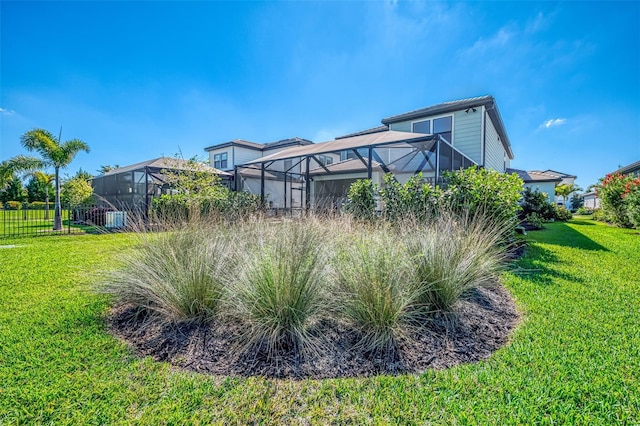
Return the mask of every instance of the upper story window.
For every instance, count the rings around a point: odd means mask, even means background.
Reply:
[[[343,161],[350,159],[358,159],[358,157],[354,151],[350,149],[351,150],[344,150],[340,152],[340,160]],[[358,148],[357,150],[358,154],[362,157],[367,157],[368,155],[368,148]]]
[[[333,159],[331,156],[323,155],[318,155],[318,159],[322,165],[329,165],[333,163]]]
[[[450,143],[453,144],[452,135],[452,116],[446,116],[428,120],[419,121],[412,124],[412,131],[416,133],[439,134]]]
[[[224,153],[215,154],[214,157],[214,168],[221,169],[226,169],[228,166],[228,156],[227,152],[222,152]]]

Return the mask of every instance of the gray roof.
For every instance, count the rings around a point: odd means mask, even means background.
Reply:
[[[292,138],[288,138],[277,141],[264,144],[264,150],[272,149],[272,148],[285,146],[292,145],[308,145],[313,144],[313,141],[298,137],[294,137]]]
[[[332,173],[338,174],[341,173],[348,173],[366,171],[369,169],[361,160],[357,159],[350,159],[347,160],[331,164],[324,166]],[[324,167],[317,167],[310,170],[310,175],[319,175],[327,173]],[[380,165],[377,161],[372,161],[372,169],[380,169]]]
[[[503,145],[510,159],[514,158],[509,139],[502,119],[493,96],[487,95],[447,102],[389,117],[383,119],[382,123],[387,126],[394,123],[435,115],[453,112],[475,107],[485,106],[488,113],[495,125]]]
[[[516,169],[507,168],[506,172],[507,174],[516,173],[525,183],[548,182],[554,182],[558,183],[562,181],[562,178],[545,172],[539,171],[527,171]]]
[[[372,128],[356,132],[341,136],[336,137],[335,139],[341,139],[368,134],[381,132],[386,131],[390,130],[389,129],[387,125],[381,125],[383,126],[379,126]]]
[[[614,173],[628,174],[633,172],[640,171],[640,160],[639,160],[621,168],[615,171]]]
[[[96,177],[97,178],[108,176],[117,175],[123,173],[139,170],[147,168],[160,170],[164,169],[183,170],[189,170],[194,168],[194,166],[203,171],[209,171],[224,176],[231,176],[231,174],[214,168],[208,165],[199,163],[194,163],[186,160],[168,157],[159,157],[157,158],[118,168]]]
[[[246,164],[253,164],[299,157],[309,155],[323,154],[364,147],[408,143],[414,143],[431,141],[437,136],[431,135],[407,132],[391,131],[375,133],[334,140],[305,146],[299,146],[286,149],[249,162]]]
[[[258,150],[262,150],[264,146],[263,144],[252,142],[240,139],[234,139],[234,140],[213,145],[205,148],[205,151],[210,151],[216,149],[223,148],[235,145],[245,147],[251,149]]]
[[[542,171],[534,170],[537,172],[545,173],[552,176],[563,178],[572,178],[576,179],[578,177],[577,176],[564,173],[549,169]]]
[[[231,146],[240,146],[251,149],[261,151],[266,151],[272,149],[290,146],[296,146],[313,144],[313,142],[303,138],[295,137],[293,138],[289,138],[263,144],[248,141],[240,139],[236,139],[207,147],[206,146],[205,151],[209,151],[217,149],[224,148]]]

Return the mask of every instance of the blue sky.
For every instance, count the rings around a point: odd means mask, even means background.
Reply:
[[[526,169],[552,169],[578,175],[578,183],[584,188],[611,170],[640,159],[640,2],[461,2],[447,3],[423,2],[15,2],[0,1],[0,161],[23,152],[18,137],[31,128],[42,127],[56,134],[62,126],[62,139],[79,138],[91,145],[91,154],[80,153],[67,171],[72,174],[81,167],[91,172],[106,164],[125,165],[180,151],[186,157],[205,154],[204,147],[237,138],[263,143],[298,136],[321,142],[339,135],[379,125],[382,118],[446,101],[488,94],[495,96],[516,156],[511,167]]]

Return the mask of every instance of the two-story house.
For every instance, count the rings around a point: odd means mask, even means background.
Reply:
[[[224,150],[233,147],[235,141],[206,148],[211,158],[211,165],[222,170],[230,170],[234,166],[237,189],[246,189],[264,196],[274,208],[338,206],[344,199],[350,185],[358,179],[368,178],[381,185],[384,174],[391,173],[401,182],[420,172],[426,180],[435,184],[441,180],[443,172],[478,165],[506,173],[513,155],[506,130],[494,98],[490,95],[444,103],[385,118],[380,126],[338,137],[334,140],[315,144],[307,143],[266,152],[262,149],[263,156],[257,155],[252,159],[243,163],[227,151],[227,164],[221,163]]]

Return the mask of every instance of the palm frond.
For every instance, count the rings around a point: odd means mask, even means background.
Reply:
[[[27,132],[21,136],[21,143],[28,151],[36,151],[45,159],[55,162],[56,152],[59,146],[57,141],[54,135],[46,130],[37,128]]]
[[[4,161],[0,165],[0,188],[3,188],[11,179],[13,175],[33,171],[46,166],[46,162],[34,157],[20,155]]]
[[[65,167],[70,163],[78,152],[83,151],[88,153],[90,150],[89,146],[83,141],[79,139],[74,139],[67,141],[60,145],[61,159],[60,166]]]

